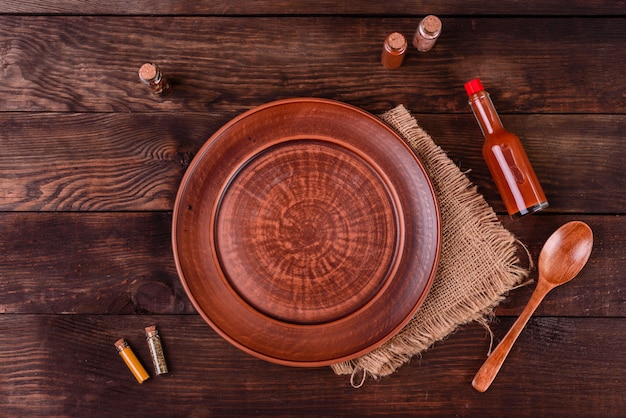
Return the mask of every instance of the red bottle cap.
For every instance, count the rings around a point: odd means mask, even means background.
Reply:
[[[470,96],[476,92],[484,90],[484,88],[480,79],[476,78],[464,84],[468,96]]]

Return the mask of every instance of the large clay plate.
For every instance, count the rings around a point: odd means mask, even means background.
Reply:
[[[347,360],[368,352],[392,337],[412,316],[426,296],[434,276],[440,248],[440,217],[432,186],[420,162],[397,134],[373,115],[341,102],[319,99],[292,99],[272,102],[242,114],[217,131],[200,150],[184,176],[175,203],[173,219],[173,247],[178,274],[195,308],[217,333],[245,352],[269,361],[290,366],[320,366]]]

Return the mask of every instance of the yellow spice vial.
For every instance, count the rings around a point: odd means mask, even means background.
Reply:
[[[138,383],[142,383],[150,377],[128,344],[124,339],[119,339],[115,344],[115,346],[123,360],[138,382]]]

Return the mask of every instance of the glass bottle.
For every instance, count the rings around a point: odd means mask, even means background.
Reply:
[[[419,23],[413,38],[413,46],[421,52],[427,52],[434,46],[441,33],[442,27],[442,22],[437,16],[429,15],[422,19]]]
[[[140,68],[138,72],[139,77],[141,81],[149,86],[152,92],[156,95],[162,95],[166,93],[169,88],[169,84],[166,78],[162,73],[160,69],[156,64],[150,63],[144,63]]]
[[[157,330],[156,331],[156,326],[150,326],[145,328],[146,336],[154,368],[157,375],[165,374],[168,373],[168,370],[162,346],[160,337]]]
[[[407,50],[407,40],[400,32],[394,32],[389,34],[385,40],[381,57],[381,62],[386,69],[394,69],[401,66]]]
[[[120,339],[114,344],[120,355],[131,372],[139,383],[142,383],[150,377],[128,344],[124,339]]]
[[[504,128],[488,93],[484,89],[480,79],[474,79],[464,85],[469,98],[469,104],[479,124],[485,138],[482,153],[509,215],[515,218],[542,210],[548,206],[546,197],[518,137]]]

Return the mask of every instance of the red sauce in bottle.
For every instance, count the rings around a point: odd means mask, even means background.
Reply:
[[[469,103],[483,133],[485,140],[482,151],[484,158],[507,210],[513,218],[540,211],[548,206],[546,197],[518,137],[504,128],[489,95],[484,89],[480,79],[474,79],[465,84],[465,88],[469,97]]]

